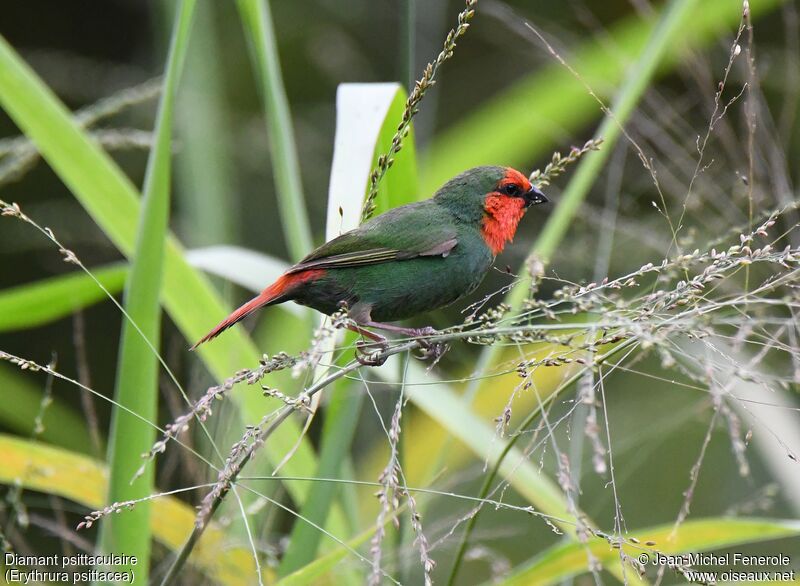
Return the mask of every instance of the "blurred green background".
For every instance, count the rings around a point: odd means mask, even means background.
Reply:
[[[714,119],[714,96],[728,63],[741,12],[740,1],[700,2],[625,126],[628,137],[611,146],[608,160],[552,258],[539,295],[546,299],[563,281],[584,283],[621,276],[649,262],[659,263],[671,248],[671,232],[658,208],[661,201],[636,149],[652,159],[663,196],[675,220],[692,183],[679,243],[684,251],[698,248],[747,222],[749,181],[757,214],[796,201],[800,154],[800,30],[797,1],[753,0],[755,80],[747,66],[748,44],[731,69],[719,102],[731,106],[724,119]],[[592,137],[604,114],[582,83],[611,103],[665,5],[645,1],[480,1],[471,27],[423,101],[415,126],[420,192],[403,198],[428,197],[447,177],[476,164],[513,165],[528,172],[545,165],[554,151],[566,151]],[[170,227],[187,249],[229,243],[293,261],[281,219],[263,105],[238,10],[233,2],[200,0],[196,7],[184,72],[175,103]],[[437,53],[463,4],[456,2],[294,0],[270,5],[299,158],[304,192],[290,195],[305,202],[315,245],[324,241],[336,117],[336,91],[340,83],[398,81],[407,87]],[[69,108],[76,111],[163,74],[176,4],[127,0],[79,3],[34,1],[9,4],[0,19],[0,33]],[[679,371],[666,371],[657,356],[641,354],[629,369],[610,376],[605,388],[619,500],[628,530],[674,522],[713,412],[710,397]],[[714,429],[691,506],[691,518],[749,516],[791,520],[800,510],[797,465],[780,453],[778,465],[765,454],[782,450],[777,444],[747,453],[752,470],[742,479],[725,424]],[[45,363],[56,353],[58,370],[111,397],[117,370],[120,312],[104,301],[71,315],[34,326],[0,328],[0,350]],[[19,203],[30,217],[47,227],[90,268],[125,259],[45,162],[18,163],[13,154],[0,159],[0,199]],[[534,516],[487,507],[478,520],[458,583],[475,584],[504,576],[562,538]],[[438,450],[444,434],[439,424],[410,405],[404,420],[402,452],[409,483],[475,496],[485,476],[483,461],[452,439],[442,462]],[[71,502],[28,491],[21,497],[33,519],[29,527],[17,527],[14,498],[8,498],[0,520],[15,551],[42,553],[91,547],[96,534],[71,530],[85,511]],[[52,391],[57,403],[46,412],[42,440],[103,460],[111,409],[107,402],[84,397],[68,383],[55,381]],[[0,223],[0,291],[75,271],[28,225],[5,218]],[[144,181],[158,99],[153,95],[107,118],[92,128],[136,187]],[[569,448],[583,422],[570,419],[555,432],[581,486],[577,505],[606,532],[613,530],[615,506],[608,475],[592,471],[590,444]],[[512,282],[504,267],[518,271],[552,211],[534,209],[474,297],[418,321],[442,327],[461,322],[465,305]],[[475,504],[442,497],[426,499],[422,508],[437,583],[445,583],[463,525],[449,531]],[[45,382],[0,363],[0,387],[6,400],[0,411],[0,432],[29,438]],[[388,455],[387,442],[369,400],[350,399],[361,411],[342,476],[375,483]],[[199,360],[185,351],[189,342],[165,315],[161,353],[193,398],[201,395],[214,379]],[[762,363],[764,378],[781,381],[786,404],[775,436],[797,450],[797,379],[790,373],[797,348]],[[290,334],[297,325],[281,311],[269,309],[247,324],[261,352],[300,351],[308,338]],[[253,512],[262,559],[275,562],[285,549],[293,518],[267,505]],[[175,447],[159,460],[156,485],[164,491],[216,476]],[[404,583],[422,583],[407,520],[398,536],[386,537],[387,556]],[[336,500],[351,520],[351,536],[369,527],[378,508],[370,486]],[[488,382],[474,411],[491,427],[516,385],[513,375]],[[457,342],[435,371],[442,380],[469,377],[481,348]],[[734,547],[736,551],[793,553],[792,568],[800,565],[800,541],[796,537]],[[162,372],[159,423],[166,423],[186,409]],[[351,555],[320,583],[361,582],[364,563]],[[212,421],[216,437],[239,438],[241,430],[226,403]],[[377,407],[387,421],[397,397],[393,386],[375,385]],[[231,305],[243,301],[250,293],[216,276],[213,283]],[[564,69],[523,22],[531,22],[580,76],[580,81]],[[5,148],[20,132],[10,118],[0,113],[0,133]],[[553,455],[540,448],[529,460],[555,478]],[[244,543],[235,505],[222,516],[234,526],[231,539]],[[295,508],[301,507],[273,483],[258,488]],[[574,390],[547,415],[554,421],[573,407]],[[325,410],[308,431],[312,446],[320,446]],[[716,121],[698,174],[698,148],[711,120]],[[536,403],[530,392],[514,408],[515,423]],[[557,206],[570,173],[546,190]],[[274,385],[295,394],[303,381],[283,377]],[[509,488],[502,500],[525,506],[526,498]],[[750,147],[747,106],[757,114]],[[156,572],[163,571],[167,551],[158,546]],[[788,214],[781,227],[793,228],[797,215]],[[187,572],[186,584],[209,578]],[[357,380],[341,392],[361,393]],[[666,583],[682,582],[680,575],[667,573]],[[249,473],[269,473],[265,461]],[[323,551],[336,545],[322,536]],[[591,573],[575,579],[591,584]],[[415,15],[409,30],[409,2]],[[798,243],[795,232],[784,243]]]

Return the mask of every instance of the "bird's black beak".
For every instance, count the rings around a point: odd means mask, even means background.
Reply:
[[[531,206],[549,202],[549,200],[541,190],[532,185],[530,190],[524,194],[525,204],[527,208]]]

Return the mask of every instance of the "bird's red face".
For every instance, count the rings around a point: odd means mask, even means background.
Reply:
[[[498,181],[494,191],[487,194],[484,209],[485,213],[482,224],[481,231],[484,239],[494,255],[500,254],[506,243],[513,239],[519,222],[529,206],[547,202],[547,197],[537,188],[533,186],[525,175],[512,168],[507,168],[504,177]]]
[[[523,200],[525,207],[548,202],[548,198],[537,188],[533,186],[525,175],[518,171],[512,168],[507,168],[504,176],[498,183],[495,191],[489,196],[519,198]]]

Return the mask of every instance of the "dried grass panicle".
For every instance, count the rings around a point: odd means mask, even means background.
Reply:
[[[585,284],[566,283],[547,301],[530,299],[519,315],[509,314],[502,305],[486,310],[482,317],[465,325],[466,341],[481,344],[533,342],[548,342],[554,348],[546,357],[539,354],[516,362],[517,375],[528,381],[537,368],[581,365],[572,372],[583,373],[584,383],[580,385],[578,399],[591,407],[583,431],[592,443],[592,462],[596,473],[606,473],[608,452],[601,438],[591,375],[611,347],[639,349],[638,357],[654,351],[665,370],[674,369],[698,383],[713,398],[714,416],[726,424],[731,447],[741,475],[750,475],[746,451],[753,429],[744,430],[740,416],[733,410],[731,388],[716,381],[754,382],[768,391],[789,384],[796,370],[793,316],[800,301],[796,284],[800,263],[800,247],[787,244],[798,228],[796,223],[784,232],[774,229],[782,215],[797,208],[796,203],[763,214],[753,225],[708,245],[655,263],[649,263],[622,277]],[[731,363],[711,365],[705,377],[693,372],[699,360],[686,350],[686,344],[698,343],[720,354],[715,342],[729,343],[737,353],[746,353],[752,347],[750,364],[721,353]],[[788,356],[785,374],[760,372],[757,365],[773,352],[783,352]],[[691,483],[677,522],[686,518],[703,461],[702,456],[691,470]],[[560,466],[558,479],[567,496],[573,490],[566,465]],[[580,313],[596,317],[578,324],[572,316]],[[790,459],[797,460],[796,454],[776,437]],[[636,568],[636,560],[623,556],[622,562]],[[619,534],[611,538],[612,547],[620,548]]]
[[[0,351],[0,360],[6,360],[18,366],[23,370],[29,370],[33,371],[42,370],[47,373],[47,378],[37,411],[34,417],[33,426],[29,435],[29,440],[38,441],[46,430],[44,420],[47,410],[53,403],[53,384],[55,377],[55,370],[57,363],[57,357],[54,353],[46,367],[42,368],[35,364],[12,355]],[[14,478],[6,496],[5,500],[10,510],[9,522],[24,530],[30,526],[30,517],[28,513],[28,508],[23,498],[24,487],[30,476],[37,473],[32,463],[27,463],[20,475]]]
[[[635,337],[648,347],[674,333],[700,332],[707,327],[710,318],[722,310],[750,304],[750,311],[757,307],[759,298],[768,298],[779,288],[790,283],[800,260],[800,248],[789,245],[776,251],[770,243],[758,244],[768,237],[779,216],[794,207],[788,206],[769,214],[763,222],[751,231],[741,234],[724,249],[711,248],[703,252],[699,249],[662,260],[659,264],[647,263],[637,270],[615,279],[583,285],[569,283],[554,291],[550,302],[530,298],[521,314],[507,318],[507,309],[502,305],[487,309],[480,318],[465,324],[469,342],[489,345],[498,341],[525,342],[545,341],[564,346],[574,351],[528,361],[527,367],[554,366],[585,361],[585,357],[574,355],[578,350],[592,351],[604,345]],[[728,289],[736,289],[733,278],[740,269],[754,264],[763,264],[773,269],[769,277],[755,289],[731,293]],[[561,318],[580,313],[603,315],[602,322],[585,324],[584,329],[597,329],[597,338],[590,340],[575,334],[576,324],[557,325]],[[650,292],[640,293],[645,284],[650,284]],[[561,334],[558,329],[572,329],[573,333]],[[720,288],[719,282],[730,283],[727,288]],[[533,319],[541,321],[538,326],[531,323]],[[724,298],[720,294],[721,290],[728,293]],[[778,297],[774,303],[782,303]]]
[[[509,312],[510,314],[512,307],[508,304],[503,302],[495,306],[491,306],[479,315],[471,314],[465,319],[464,324],[470,326],[475,324],[484,329],[489,329],[494,327],[502,321]]]
[[[594,373],[592,369],[586,369],[586,371],[579,381],[578,386],[578,401],[587,406],[587,413],[583,430],[584,434],[589,440],[592,446],[592,463],[595,474],[604,475],[608,472],[608,467],[606,459],[607,455],[606,448],[600,437],[601,428],[598,422],[597,411],[598,402],[596,396],[596,389],[594,379]]]
[[[43,367],[37,363],[8,353],[0,350],[0,360],[8,362],[18,367],[22,370],[28,370],[32,372],[37,372],[44,369]]]
[[[258,383],[269,373],[292,367],[298,359],[284,352],[280,352],[270,357],[265,354],[259,361],[259,366],[254,369],[243,369],[219,385],[211,386],[206,392],[194,405],[191,410],[165,426],[163,436],[142,457],[149,461],[165,451],[168,442],[175,439],[182,433],[187,430],[193,419],[204,423],[212,414],[212,407],[215,401],[221,401],[232,388],[242,382],[251,385]],[[137,476],[141,475],[143,468],[139,469]]]
[[[581,147],[572,147],[567,155],[563,155],[558,152],[554,152],[550,162],[545,166],[544,170],[534,170],[529,177],[530,182],[537,187],[541,188],[549,185],[551,180],[563,174],[568,166],[574,163],[584,155],[589,152],[599,150],[603,142],[603,137],[594,139],[590,139]]]
[[[583,515],[579,512],[576,501],[577,495],[581,492],[573,477],[569,458],[566,453],[561,452],[557,454],[557,471],[556,478],[558,483],[566,498],[568,511],[575,520],[575,531],[579,542],[585,544],[588,540],[589,535],[587,526],[582,519]]]
[[[19,205],[14,202],[10,203],[0,200],[0,216],[9,217],[15,217],[23,220],[24,221],[29,221],[29,218],[23,214]]]
[[[90,137],[108,151],[137,150],[148,150],[153,147],[155,139],[153,132],[131,128],[116,128],[114,129],[99,129],[87,132]],[[40,154],[33,143],[25,143],[15,149],[0,162],[0,187],[22,180],[28,172],[32,170],[40,159]]]
[[[397,455],[397,450],[401,429],[400,423],[404,398],[402,395],[396,403],[388,433],[391,454],[389,461],[379,477],[380,489],[375,493],[381,506],[376,520],[375,533],[370,542],[370,551],[372,559],[372,568],[368,584],[378,586],[381,582],[383,573],[381,569],[382,549],[382,543],[385,536],[386,519],[391,512],[399,509],[402,490],[400,482],[401,471]],[[393,520],[396,527],[399,527],[399,520],[395,516]]]
[[[99,510],[92,512],[84,517],[84,520],[77,525],[76,529],[79,530],[91,528],[95,523],[104,517],[115,513],[119,513],[126,510],[132,510],[138,502],[139,502],[143,499],[131,500],[113,503]]]
[[[264,439],[263,429],[267,421],[266,417],[257,425],[247,426],[243,437],[232,445],[228,456],[223,467],[218,474],[217,481],[207,495],[203,498],[195,520],[195,527],[200,530],[206,526],[217,506],[222,501],[240,472],[257,448],[263,445]]]
[[[456,46],[456,41],[465,34],[469,27],[469,22],[474,15],[474,9],[478,0],[465,0],[466,7],[459,13],[457,27],[450,30],[445,40],[442,50],[434,61],[426,66],[422,76],[416,83],[407,99],[401,120],[393,137],[388,151],[378,157],[377,165],[370,175],[368,192],[362,210],[362,222],[367,220],[374,214],[376,207],[374,201],[377,196],[379,183],[393,163],[394,157],[402,148],[402,142],[409,133],[411,121],[418,111],[418,106],[428,89],[436,83],[435,78],[439,69],[445,61],[452,57]]]
[[[732,451],[737,462],[739,475],[747,478],[750,474],[750,467],[746,453],[747,446],[742,431],[741,419],[727,403],[721,403],[719,409],[725,421],[729,436]]]
[[[279,400],[289,407],[295,410],[311,413],[311,399],[307,394],[302,393],[295,397],[287,395],[276,389],[271,388],[265,385],[262,385],[262,389],[264,396],[268,396]]]
[[[416,546],[419,552],[420,560],[423,569],[424,581],[425,586],[431,586],[433,582],[431,575],[436,566],[436,562],[430,556],[430,545],[424,533],[420,514],[417,507],[414,497],[404,489],[402,493],[408,504],[412,528],[415,535],[414,546]]]
[[[22,211],[20,207],[17,203],[10,203],[0,200],[0,217],[12,217],[20,220],[32,226],[47,237],[50,241],[58,247],[59,253],[62,254],[64,262],[76,265],[89,274],[91,274],[78,258],[73,251],[66,248],[57,238],[50,228],[41,226],[35,221],[24,213]]]
[[[158,98],[161,94],[164,83],[163,78],[159,76],[130,87],[124,88],[113,94],[77,111],[75,115],[76,120],[82,127],[90,127],[106,119],[116,115],[131,107],[139,105]]]

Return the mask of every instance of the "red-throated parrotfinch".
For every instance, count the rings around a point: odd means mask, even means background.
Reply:
[[[404,319],[448,305],[473,291],[481,282],[505,244],[513,239],[519,222],[530,206],[549,201],[522,173],[511,168],[486,166],[471,169],[448,181],[432,198],[391,209],[317,248],[254,298],[237,309],[199,341],[193,348],[213,338],[259,308],[292,300],[329,315],[344,307],[355,324],[351,328],[379,342],[385,342],[385,338],[364,328],[376,328],[412,336],[430,335],[432,328],[411,329],[385,323]]]

